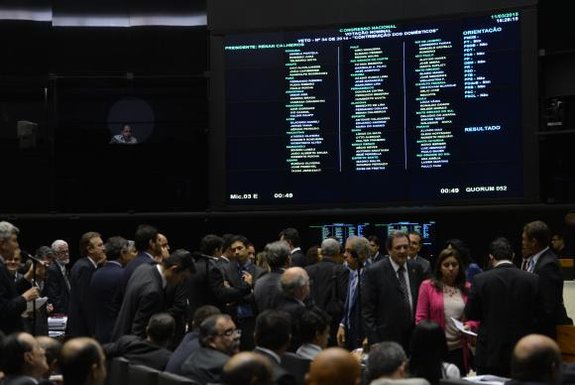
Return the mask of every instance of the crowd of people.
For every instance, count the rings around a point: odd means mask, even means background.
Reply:
[[[342,243],[331,236],[304,254],[297,229],[286,228],[259,252],[243,234],[205,235],[196,252],[180,248],[171,251],[167,236],[146,223],[137,227],[132,241],[116,234],[104,240],[99,232],[86,232],[79,240],[80,256],[70,269],[69,243],[60,239],[30,255],[21,250],[18,242],[19,228],[6,221],[0,223],[0,328],[2,339],[0,354],[1,385],[24,385],[48,382],[70,384],[100,384],[106,378],[106,368],[115,357],[123,357],[133,363],[189,378],[197,384],[388,384],[400,380],[411,385],[437,385],[441,379],[458,379],[471,373],[496,375],[519,383],[558,378],[563,367],[556,340],[556,325],[572,324],[563,304],[563,279],[558,259],[551,247],[551,229],[542,221],[527,222],[522,231],[521,263],[516,266],[512,244],[502,236],[489,244],[489,264],[481,267],[473,261],[461,240],[450,239],[432,264],[420,254],[422,235],[415,233],[393,232],[382,243],[377,236],[351,236]],[[49,337],[48,317],[66,319],[66,328],[58,338]],[[533,363],[544,356],[545,363]]]

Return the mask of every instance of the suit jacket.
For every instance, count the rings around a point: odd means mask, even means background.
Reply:
[[[45,285],[46,296],[50,299],[48,302],[52,304],[54,308],[53,311],[54,314],[67,314],[69,305],[70,289],[68,276],[63,274],[59,264],[55,262],[48,267]]]
[[[426,259],[418,255],[413,259],[413,260],[421,266],[425,277],[429,277],[431,274],[431,266],[430,262]]]
[[[7,335],[13,332],[23,330],[23,325],[21,315],[26,309],[26,302],[24,298],[18,294],[14,281],[9,275],[4,264],[0,261],[0,330]]]
[[[544,307],[543,309],[544,313],[541,326],[541,332],[554,339],[556,336],[556,325],[565,324],[572,324],[572,321],[568,319],[563,300],[563,278],[558,258],[552,250],[548,248],[539,258],[532,271],[539,276],[539,283]]]
[[[41,306],[35,309],[35,315],[31,311],[23,321],[24,331],[25,331],[35,336],[49,336],[47,302]],[[15,283],[18,294],[21,294],[32,288],[32,282],[28,281],[24,276],[20,276]],[[43,289],[40,293],[40,297],[45,296],[45,284]]]
[[[258,313],[259,312],[263,312],[264,310],[273,309],[282,293],[280,281],[283,270],[274,270],[264,275],[254,284],[254,296]]]
[[[367,326],[366,325],[361,312],[362,308],[360,301],[360,286],[362,286],[366,275],[365,273],[366,269],[362,268],[360,275],[359,282],[356,283],[357,287],[352,295],[349,295],[350,287],[353,283],[353,276],[355,272],[349,273],[349,279],[346,291],[346,299],[344,305],[344,313],[339,324],[342,324],[345,330],[345,348],[349,350],[353,350],[362,346],[362,342],[366,335]]]
[[[192,320],[195,310],[204,305],[213,305],[219,307],[223,312],[225,309],[225,304],[238,301],[246,295],[250,293],[250,287],[247,285],[239,288],[235,287],[226,287],[224,284],[224,278],[216,260],[206,255],[196,254],[194,258],[195,272],[186,283],[186,292],[189,303],[188,310],[188,318]]]
[[[338,323],[343,315],[343,310],[347,295],[348,290],[349,270],[344,266],[335,262],[332,258],[326,257],[317,263],[305,267],[312,283],[311,292],[311,296],[315,305],[326,312]]]
[[[405,351],[409,353],[409,346],[414,323],[415,309],[417,302],[419,287],[424,278],[424,274],[420,265],[412,261],[407,260],[405,265],[409,278],[409,282],[413,307],[411,309],[405,304],[399,280],[389,258],[388,258],[367,267],[361,290],[362,315],[365,320],[367,337],[370,344],[382,341],[394,341],[402,345]]]
[[[252,351],[259,354],[268,359],[272,366],[272,380],[274,385],[298,385],[298,383],[295,376],[291,373],[281,366],[281,361],[279,362],[271,355],[267,352],[257,347]]]
[[[71,271],[70,284],[71,285],[67,324],[68,332],[67,334],[72,337],[89,336],[93,335],[93,318],[95,311],[89,291],[89,287],[92,275],[96,270],[96,268],[88,257],[83,257],[76,261]]]
[[[216,383],[220,383],[221,376],[224,366],[230,358],[227,354],[211,348],[209,347],[199,347],[198,349],[194,350],[181,366],[181,375],[190,378],[199,384]]]
[[[108,261],[91,276],[90,288],[93,304],[98,310],[94,315],[94,322],[95,326],[94,331],[95,338],[102,344],[110,342],[112,332],[119,310],[118,302],[116,298],[120,295],[124,270],[118,261]]]
[[[281,364],[280,364],[283,368],[294,376],[298,385],[305,385],[305,376],[309,370],[310,365],[312,360],[307,358],[302,357],[294,353],[286,352],[281,357]]]
[[[163,371],[172,353],[171,351],[163,347],[155,345],[148,341],[132,335],[125,335],[115,342],[103,345],[104,351],[108,360],[121,356],[129,360],[131,364],[144,365],[160,371]]]
[[[508,377],[510,373],[510,360],[513,348],[520,338],[537,330],[537,323],[541,315],[540,304],[539,280],[536,275],[522,271],[509,262],[498,266],[488,271],[477,274],[474,278],[465,309],[465,313],[468,319],[480,321],[477,340],[475,362],[479,374],[491,374]]]
[[[130,334],[145,338],[145,329],[150,317],[154,314],[160,312],[165,311],[165,296],[160,273],[155,265],[142,264],[132,275],[127,285],[121,308],[116,321],[112,335],[112,341],[116,341],[123,335]]]
[[[224,278],[230,286],[241,290],[245,290],[248,294],[245,295],[236,302],[231,304],[229,311],[232,316],[236,318],[237,312],[237,305],[246,305],[251,307],[254,313],[254,318],[257,311],[255,304],[255,299],[250,286],[243,281],[238,268],[238,263],[234,261],[229,263],[221,266],[223,272]],[[266,273],[266,271],[252,263],[248,265],[247,271],[253,276],[253,283],[257,282],[258,278]]]
[[[293,251],[291,254],[291,265],[294,266],[304,267],[308,265],[307,259],[305,255],[301,249],[300,249]]]
[[[200,347],[199,342],[199,331],[193,331],[186,334],[178,346],[174,351],[169,360],[164,371],[176,374],[181,374],[181,367],[183,363],[188,357],[192,352]]]
[[[299,323],[301,316],[306,309],[306,305],[300,302],[294,298],[282,295],[279,299],[276,305],[275,309],[286,312],[290,315],[291,323],[291,336],[290,345],[288,349],[291,352],[295,352],[302,342],[301,339],[301,333]]]

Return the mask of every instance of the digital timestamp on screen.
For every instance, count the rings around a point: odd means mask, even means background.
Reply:
[[[290,199],[294,198],[294,193],[292,192],[287,192],[283,193],[279,192],[275,192],[277,193],[273,193],[273,198],[276,199]]]
[[[257,193],[232,193],[228,196],[230,200],[258,200],[259,198],[259,194]]]
[[[440,188],[440,194],[458,194],[462,192],[467,193],[475,193],[498,192],[506,192],[508,189],[507,185],[481,185],[477,186],[467,186],[463,188],[456,187]]]

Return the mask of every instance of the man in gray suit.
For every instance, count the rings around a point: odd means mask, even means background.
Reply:
[[[371,385],[392,385],[396,384],[407,385],[429,385],[429,382],[423,378],[409,378],[407,368],[408,360],[405,352],[401,346],[397,343],[388,341],[374,344],[370,349],[367,365],[367,375]]]
[[[430,277],[431,271],[430,262],[419,254],[422,248],[422,236],[419,232],[413,231],[408,233],[409,240],[408,259],[420,264],[426,277]]]

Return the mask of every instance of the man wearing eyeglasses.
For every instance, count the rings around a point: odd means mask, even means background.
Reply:
[[[55,256],[54,263],[48,267],[45,288],[46,294],[53,306],[53,314],[67,314],[70,291],[69,273],[67,269],[70,260],[69,247],[66,241],[60,239],[54,241],[51,246]]]
[[[214,383],[219,383],[224,366],[230,358],[233,355],[239,351],[241,330],[237,329],[235,324],[230,316],[225,314],[217,314],[209,317],[201,323],[199,331],[199,339],[200,347],[192,352],[182,365],[181,370],[182,375],[188,377],[194,381],[201,384]]]

